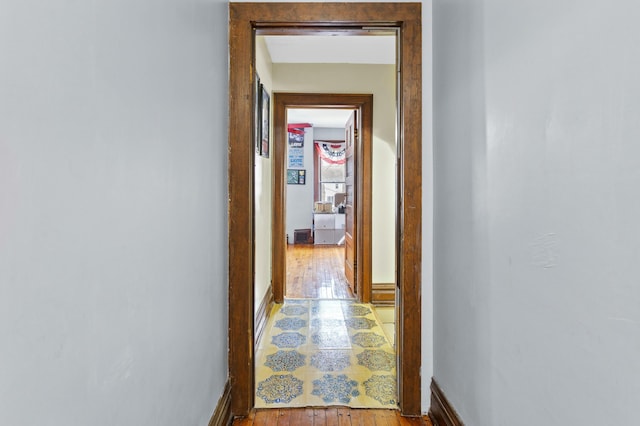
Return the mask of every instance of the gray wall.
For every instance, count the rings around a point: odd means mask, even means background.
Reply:
[[[468,425],[491,426],[536,425],[543,419],[546,425],[611,424],[640,424],[640,415],[633,409],[640,400],[640,289],[638,285],[640,154],[640,51],[637,26],[640,4],[632,1],[615,2],[555,0],[507,2],[495,0],[435,0],[433,10],[434,48],[434,161],[435,167],[434,376]]]
[[[227,3],[217,0],[201,2],[165,0],[66,2],[7,1],[0,8],[0,271],[0,425],[206,425],[221,394],[227,376],[227,238],[226,231]]]

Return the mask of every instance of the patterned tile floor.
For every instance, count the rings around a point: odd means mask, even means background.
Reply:
[[[381,323],[384,332],[388,340],[391,342],[393,347],[395,348],[395,308],[392,306],[379,306],[374,308],[378,319]]]
[[[263,408],[342,405],[357,408],[396,408],[396,382],[395,353],[371,305],[344,300],[309,300],[287,299],[284,304],[275,306],[256,354],[256,408]]]

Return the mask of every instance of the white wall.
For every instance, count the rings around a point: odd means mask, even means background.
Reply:
[[[255,251],[254,266],[255,270],[254,291],[255,298],[254,313],[257,312],[271,284],[271,258],[272,218],[272,161],[271,154],[274,150],[271,146],[269,158],[265,157],[256,152],[254,167],[254,183],[255,201],[254,206],[255,228]],[[256,69],[261,81],[271,96],[271,105],[273,105],[272,92],[272,63],[263,37],[256,37]],[[271,134],[274,126],[270,126]],[[273,137],[270,142],[273,143]]]
[[[306,171],[306,182],[304,185],[286,184],[286,215],[285,226],[289,244],[294,244],[294,233],[295,229],[312,229],[314,194],[313,187],[314,165],[313,156],[315,133],[315,129],[311,127],[305,128],[304,143],[304,168]],[[288,143],[287,146],[287,159],[284,161],[288,161]],[[288,168],[288,162],[285,167]]]
[[[511,4],[495,0],[434,1],[435,175],[436,203],[435,222],[435,377],[468,425],[536,425],[542,417],[547,425],[608,424],[639,424],[640,416],[635,408],[640,400],[640,289],[638,279],[640,201],[636,195],[640,182],[640,83],[640,48],[637,42],[640,4],[628,0],[619,2],[527,0]]]
[[[0,425],[207,425],[227,378],[227,235],[226,227],[227,3],[216,0],[197,2],[169,0],[140,1],[42,2],[7,0],[0,6],[0,309]]]
[[[391,181],[392,195],[395,191],[395,121],[396,117],[395,96],[395,65],[308,64],[273,64],[273,76],[274,90],[292,92],[345,93],[374,93],[373,150],[374,163],[373,176],[374,182]],[[372,256],[379,261],[373,263],[372,278],[374,283],[387,283],[395,281],[395,265],[394,261],[395,237],[394,232],[395,214],[394,203],[388,201],[394,197],[388,193],[380,193],[380,188],[375,188],[373,193]]]
[[[314,135],[315,140],[340,140],[344,141],[346,136],[345,135],[345,127],[339,128],[314,127],[315,132]]]

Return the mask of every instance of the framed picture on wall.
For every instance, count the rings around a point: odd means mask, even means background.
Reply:
[[[269,139],[270,121],[270,97],[265,87],[261,83],[261,101],[260,99],[261,109],[260,113],[261,115],[261,150],[260,152],[263,157],[269,158],[270,138]]]
[[[304,148],[296,148],[290,147],[288,151],[288,168],[300,168],[304,167]]]
[[[254,75],[254,104],[254,109],[253,113],[254,117],[253,129],[254,139],[254,143],[255,149],[257,154],[261,154],[261,148],[262,144],[261,137],[261,85],[259,76],[256,71]]]
[[[294,131],[296,132],[291,131],[288,133],[288,137],[289,147],[298,148],[302,148],[304,145],[304,133],[303,129],[300,134],[298,129],[293,129],[298,131]]]
[[[306,170],[296,169],[287,169],[287,184],[306,185]]]

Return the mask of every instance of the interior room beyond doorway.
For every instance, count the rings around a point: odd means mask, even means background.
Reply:
[[[247,414],[253,405],[253,375],[246,367],[254,364],[254,322],[253,295],[258,288],[258,254],[263,254],[257,240],[258,230],[273,230],[273,250],[279,249],[278,244],[284,245],[285,228],[273,220],[270,227],[263,227],[256,221],[262,211],[255,203],[257,198],[268,194],[269,188],[255,186],[246,180],[248,176],[271,176],[274,189],[282,187],[285,174],[279,161],[285,157],[277,152],[278,144],[271,145],[274,162],[254,163],[253,134],[252,118],[255,102],[247,104],[246,99],[254,99],[255,65],[252,56],[256,31],[274,32],[272,22],[279,22],[286,30],[295,29],[299,35],[300,21],[306,26],[320,24],[329,29],[338,26],[342,31],[360,28],[370,23],[377,26],[386,25],[391,29],[398,29],[398,44],[404,48],[398,55],[399,68],[403,70],[403,78],[398,79],[398,92],[412,95],[399,98],[397,134],[401,136],[398,142],[398,183],[400,203],[386,203],[396,207],[398,214],[398,232],[404,236],[392,246],[397,247],[396,264],[399,301],[398,317],[402,320],[398,335],[398,391],[402,413],[416,415],[420,410],[420,379],[415,374],[419,367],[420,353],[420,239],[419,226],[420,222],[421,144],[421,83],[420,64],[421,42],[419,5],[390,3],[377,5],[335,4],[328,7],[323,4],[231,4],[230,9],[230,34],[229,38],[230,62],[229,104],[230,116],[229,137],[229,210],[235,213],[229,223],[230,242],[229,299],[230,354],[229,363],[230,377],[234,384],[231,390],[231,411],[236,415]],[[309,65],[304,73],[284,68],[288,75],[280,77],[289,83],[302,79],[294,90],[304,91],[303,85],[314,80],[312,74],[326,71],[324,66]],[[274,140],[286,140],[286,129],[278,129],[278,123],[285,123],[283,114],[279,116],[276,101],[273,113]],[[284,268],[272,262],[272,281],[275,285],[278,270],[284,272]],[[279,81],[272,81],[274,91],[281,90]],[[274,208],[284,209],[274,195]],[[353,83],[348,81],[349,92],[356,90]],[[348,83],[342,78],[334,78],[332,82]],[[275,173],[258,174],[272,167]],[[390,105],[378,101],[375,105]],[[412,161],[401,161],[405,156]]]
[[[357,111],[350,109],[312,108],[291,108],[287,110],[288,136],[286,159],[287,164],[286,203],[287,255],[285,297],[294,298],[355,298],[355,293],[349,285],[345,270],[347,239],[346,231],[347,179],[347,152],[348,124]]]

